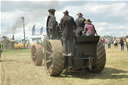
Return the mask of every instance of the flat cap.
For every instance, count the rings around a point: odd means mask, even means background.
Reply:
[[[48,12],[55,12],[57,10],[53,9],[49,9]]]

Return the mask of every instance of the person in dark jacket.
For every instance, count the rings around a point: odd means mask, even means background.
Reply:
[[[1,55],[3,50],[3,46],[1,41],[0,44],[0,62],[1,60]]]
[[[126,43],[127,53],[128,51],[128,36],[126,36]]]
[[[48,38],[51,39],[55,39],[55,35],[56,29],[57,25],[56,27],[57,23],[55,15],[55,11],[57,10],[53,9],[49,9],[48,12],[49,12],[49,16],[47,18],[47,24],[46,25]]]
[[[124,41],[122,37],[120,40],[121,51],[124,51]]]
[[[76,27],[77,25],[76,32],[76,37],[78,37],[82,35],[82,31],[84,31],[85,21],[86,21],[84,17],[83,19],[83,14],[81,13],[76,14],[78,15],[78,18],[76,20]]]
[[[63,12],[64,14],[64,15],[61,20],[60,25],[62,33],[62,41],[64,49],[64,54],[62,54],[66,57],[68,57],[68,59],[66,58],[68,61],[69,59],[69,65],[72,66],[71,63],[72,65],[71,61],[72,63],[71,59],[72,61],[72,57],[74,53],[73,50],[74,52],[73,48],[74,50],[74,36],[75,32],[74,34],[76,27],[76,25],[74,20],[73,17],[69,16],[69,12],[67,10]]]

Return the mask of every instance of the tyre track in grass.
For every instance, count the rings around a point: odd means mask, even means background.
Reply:
[[[30,51],[25,51],[28,53],[21,52],[23,53],[16,53],[19,51],[14,51],[15,54],[8,54],[3,53],[2,58],[2,62],[0,62],[0,85],[102,85],[100,84],[109,85],[118,85],[122,84],[123,85],[127,85],[128,81],[128,69],[126,65],[127,65],[127,61],[128,59],[127,54],[126,52],[122,52],[118,53],[118,52],[114,53],[111,53],[107,52],[107,59],[108,59],[106,67],[102,73],[98,74],[87,73],[83,74],[73,74],[65,75],[63,74],[59,77],[52,77],[47,74],[44,66],[35,66],[32,62],[30,55]],[[123,54],[124,56],[122,57],[121,55]],[[111,49],[110,50],[111,52]],[[117,55],[118,54],[118,57]]]

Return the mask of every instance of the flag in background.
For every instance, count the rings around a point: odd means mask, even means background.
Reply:
[[[32,35],[35,35],[35,25],[33,25],[32,30]]]
[[[43,32],[43,27],[41,27],[40,30],[40,36]]]

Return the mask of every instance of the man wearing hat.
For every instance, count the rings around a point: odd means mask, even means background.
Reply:
[[[57,10],[54,9],[50,9],[48,10],[49,14],[49,15],[47,19],[47,25],[46,23],[47,30],[47,34],[49,39],[55,39],[55,32],[57,25],[56,17],[53,15],[55,15],[55,11]]]
[[[63,55],[65,56],[66,60],[66,62],[68,62],[68,65],[71,66],[72,66],[72,62],[71,64],[72,60],[72,57],[74,52],[73,51],[74,47],[73,49],[74,45],[74,30],[76,29],[76,25],[74,20],[73,17],[69,16],[69,12],[67,10],[63,12],[64,14],[64,15],[61,20],[60,25],[62,33],[62,39],[64,50],[64,54]],[[69,61],[67,61],[68,59]]]
[[[76,20],[76,24],[77,28],[76,31],[76,35],[77,37],[82,35],[82,31],[84,31],[84,29],[85,21],[86,21],[84,17],[83,19],[83,14],[81,13],[79,13],[77,14],[78,18]]]

